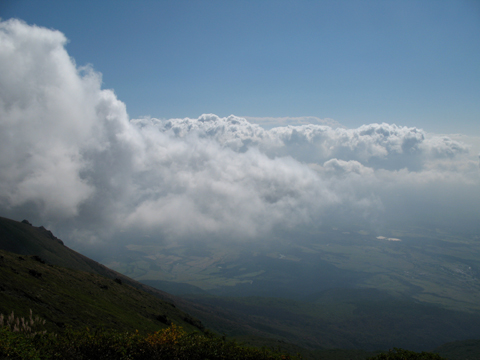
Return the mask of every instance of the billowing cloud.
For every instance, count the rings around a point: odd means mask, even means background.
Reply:
[[[325,125],[329,126],[333,128],[343,127],[341,124],[333,119],[328,118],[322,119],[317,117],[309,116],[304,116],[300,117],[243,117],[249,122],[261,125],[264,128],[269,129],[275,127],[292,125],[290,126],[296,126],[312,124],[319,125]]]
[[[117,99],[113,91],[101,89],[101,75],[89,67],[78,67],[65,50],[66,37],[60,32],[29,25],[17,20],[0,22],[0,215],[28,219],[50,226],[66,239],[81,241],[107,241],[132,233],[173,240],[192,239],[252,239],[268,237],[272,230],[317,224],[334,219],[345,222],[359,220],[374,224],[423,219],[439,223],[462,219],[462,226],[478,227],[474,214],[480,211],[480,183],[477,150],[474,155],[467,144],[451,137],[428,134],[420,129],[389,124],[371,124],[352,129],[321,123],[279,126],[268,129],[234,115],[223,118],[208,113],[196,119],[130,119],[124,103]]]
[[[41,211],[46,215],[59,215],[72,216],[77,214],[78,204],[92,195],[95,190],[78,174],[85,164],[79,150],[88,143],[90,135],[95,125],[95,106],[90,105],[95,101],[93,93],[99,85],[98,75],[86,68],[83,77],[64,49],[66,38],[59,32],[28,26],[18,21],[8,21],[0,24],[0,114],[1,172],[0,177],[2,202],[9,207],[31,202],[40,205]],[[54,203],[51,199],[55,193],[61,194]]]
[[[155,120],[159,130],[164,132],[171,131],[178,137],[183,137],[191,132],[199,133],[202,137],[215,139],[216,141],[237,151],[243,151],[251,146],[259,147],[262,151],[270,156],[291,156],[302,162],[321,163],[330,159],[335,158],[347,161],[356,160],[376,168],[400,169],[406,167],[412,170],[419,170],[425,162],[434,158],[449,158],[468,153],[468,146],[444,136],[427,139],[425,131],[415,128],[402,127],[385,123],[364,125],[357,129],[333,128],[329,126],[312,124],[296,126],[277,127],[267,130],[242,118],[231,116],[227,118],[220,118],[214,115],[204,115],[197,119],[172,119],[164,121]]]

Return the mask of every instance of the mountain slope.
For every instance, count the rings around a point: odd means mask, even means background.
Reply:
[[[0,250],[0,313],[8,315],[14,310],[17,316],[27,317],[31,308],[33,313],[45,319],[47,328],[51,331],[59,331],[67,325],[75,328],[94,327],[124,331],[132,331],[153,332],[166,327],[172,322],[183,327],[188,331],[199,330],[200,323],[195,321],[192,317],[176,308],[173,304],[161,300],[152,295],[134,288],[118,279],[112,280],[96,274],[47,264],[38,256],[24,256]]]
[[[20,222],[0,217],[0,247],[4,250],[23,255],[38,255],[50,264],[67,267],[73,269],[97,273],[95,267],[88,263],[88,259],[65,246],[62,241],[58,239],[48,230],[43,227],[35,227],[29,224],[27,220]]]
[[[34,227],[26,220],[21,222],[1,217],[0,218],[0,249],[23,255],[30,256],[34,255],[38,256],[48,264],[101,275],[113,280],[118,278],[124,283],[140,290],[145,291],[165,301],[175,303],[182,300],[167,293],[140,283],[101,264],[65,246],[62,241],[57,238],[48,230],[42,226],[38,227]]]
[[[239,333],[265,337],[272,337],[271,332],[257,329],[244,322],[238,322],[223,311],[219,312],[210,306],[196,303],[169,294],[165,292],[140,283],[124,275],[110,269],[67,247],[49,231],[42,227],[34,227],[25,220],[21,222],[0,217],[0,249],[10,251],[20,255],[29,256],[37,256],[42,259],[48,264],[91,273],[103,276],[111,280],[119,279],[123,283],[139,290],[144,291],[165,302],[173,304],[179,309],[191,315],[187,320],[201,328],[201,323],[193,317],[200,318],[212,325],[212,330],[222,333],[225,329],[234,330],[235,333]],[[10,312],[10,308],[0,308],[4,312]]]
[[[1,217],[0,218],[0,249],[13,252],[20,255],[29,256],[36,256],[44,261],[47,265],[61,266],[72,270],[83,271],[105,277],[111,280],[117,279],[124,284],[148,293],[164,302],[176,305],[176,309],[182,309],[186,313],[193,314],[191,313],[201,314],[203,318],[210,318],[210,310],[205,311],[204,307],[191,303],[187,301],[146,285],[140,283],[128,277],[110,269],[103,265],[67,247],[48,230],[41,226],[35,227],[25,220],[21,222]],[[188,315],[187,317],[189,322],[196,325],[197,329],[203,327],[199,321]],[[4,307],[1,311],[7,312],[12,310]],[[217,318],[217,323],[222,323],[222,318]]]

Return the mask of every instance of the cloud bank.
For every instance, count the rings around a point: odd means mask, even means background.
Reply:
[[[66,240],[85,242],[106,242],[133,234],[140,234],[171,241],[211,239],[264,239],[280,229],[314,226],[328,222],[363,222],[366,227],[413,221],[436,225],[450,224],[459,228],[477,230],[480,211],[480,182],[478,156],[466,143],[444,136],[429,135],[420,129],[386,124],[371,124],[352,129],[334,126],[336,122],[280,126],[267,129],[236,116],[222,118],[208,113],[196,119],[130,119],[125,106],[111,90],[102,89],[101,75],[90,67],[78,67],[65,49],[66,37],[60,32],[26,24],[18,20],[0,22],[0,215],[19,219],[24,218],[50,226]]]

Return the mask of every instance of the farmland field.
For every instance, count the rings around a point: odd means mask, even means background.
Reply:
[[[106,265],[137,280],[166,285],[172,293],[181,294],[204,291],[213,295],[234,296],[263,296],[301,299],[331,288],[374,288],[394,294],[400,294],[427,303],[440,305],[445,308],[466,311],[480,311],[480,239],[473,235],[456,235],[443,231],[412,228],[381,233],[351,227],[347,229],[322,227],[311,231],[296,232],[295,242],[284,240],[292,237],[291,233],[258,243],[240,242],[213,242],[209,244],[156,245],[152,244],[129,244],[113,258],[102,259]]]

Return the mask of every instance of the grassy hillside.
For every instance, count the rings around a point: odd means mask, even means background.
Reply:
[[[47,264],[38,256],[23,256],[0,250],[0,313],[9,314],[14,310],[17,316],[27,317],[30,309],[45,320],[50,331],[61,331],[67,324],[73,328],[94,327],[124,331],[133,331],[137,329],[143,332],[153,332],[167,327],[172,323],[179,325],[190,331],[199,330],[200,324],[191,317],[178,309],[172,304],[161,300],[150,294],[138,290],[120,280],[115,281],[96,274]]]
[[[119,279],[124,284],[129,285],[134,288],[148,293],[161,300],[176,305],[178,309],[182,309],[187,313],[193,312],[202,314],[208,318],[209,309],[205,314],[203,308],[183,299],[138,282],[103,265],[67,247],[48,230],[42,227],[36,227],[31,225],[26,220],[21,222],[1,217],[0,218],[0,249],[26,256],[37,256],[43,260],[46,264],[64,267],[69,269],[87,272],[105,277],[111,280]]]
[[[47,265],[62,266],[73,270],[84,271],[110,279],[104,284],[113,283],[115,279],[121,280],[123,285],[129,285],[136,289],[150,294],[164,302],[174,304],[176,309],[180,309],[196,318],[200,317],[207,319],[219,329],[236,329],[241,332],[247,334],[269,337],[269,332],[260,332],[243,322],[238,323],[218,312],[210,307],[183,299],[135,281],[128,277],[110,269],[68,248],[49,231],[41,227],[35,227],[30,224],[0,217],[0,249],[11,251],[26,257],[37,256],[45,261]],[[0,311],[9,312],[14,309],[6,307]],[[24,306],[22,312],[28,311],[28,307]],[[36,298],[27,300],[36,303]],[[81,282],[76,285],[82,287]]]
[[[25,220],[21,222],[0,217],[0,249],[23,255],[36,255],[43,259],[46,263],[54,265],[61,266],[71,269],[89,272],[97,274],[113,279],[118,278],[134,287],[144,290],[154,291],[156,295],[161,297],[170,298],[169,294],[163,293],[157,290],[151,289],[117,272],[112,270],[101,264],[65,246],[62,241],[57,238],[48,230],[41,226],[35,227],[31,225]]]
[[[88,262],[87,258],[75,252],[67,247],[48,230],[42,227],[35,227],[29,224],[26,220],[20,222],[0,217],[0,243],[1,249],[19,254],[28,255],[37,255],[49,263],[78,270],[93,272],[98,272],[94,264]]]

